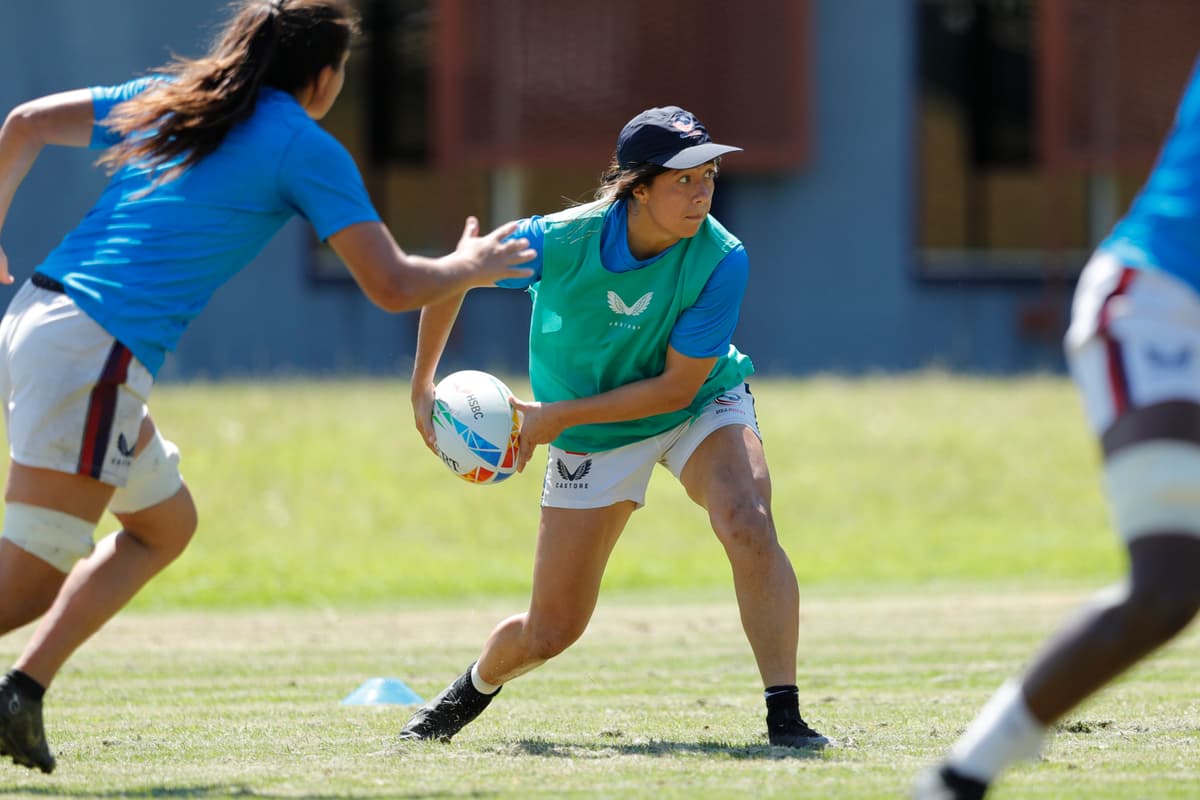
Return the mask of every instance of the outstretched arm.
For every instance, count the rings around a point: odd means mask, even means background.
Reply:
[[[329,236],[328,242],[347,266],[355,280],[369,299],[382,309],[392,312],[413,310],[459,295],[472,288],[493,285],[499,280],[527,278],[532,271],[520,265],[536,256],[525,238],[505,240],[516,228],[516,222],[506,223],[484,236],[478,234],[478,220],[469,216],[457,247],[452,253],[437,259],[404,253],[382,222],[362,222],[354,224]]]
[[[16,191],[45,145],[89,146],[94,118],[91,92],[85,89],[49,95],[19,105],[9,113],[0,131],[0,231],[3,226]],[[11,284],[14,280],[8,269],[7,258],[0,247],[0,283]]]

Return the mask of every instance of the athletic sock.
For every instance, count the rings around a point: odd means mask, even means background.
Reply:
[[[499,685],[491,684],[482,679],[479,672],[478,661],[471,666],[470,673],[471,683],[476,690],[482,694],[487,695],[493,695],[502,687]]]
[[[965,776],[989,783],[1008,765],[1018,760],[1035,758],[1040,752],[1046,736],[1046,728],[1032,715],[1025,701],[1019,681],[1010,680],[995,693],[951,750],[946,762],[956,771]]]
[[[798,687],[794,685],[777,685],[768,687],[764,691],[764,698],[766,703],[768,724],[775,717],[794,710],[798,715]]]
[[[6,681],[23,694],[37,701],[41,701],[44,697],[46,690],[40,683],[25,673],[16,669],[12,669],[5,676]]]

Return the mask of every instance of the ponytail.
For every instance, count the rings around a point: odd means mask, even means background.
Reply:
[[[99,160],[112,170],[135,164],[148,167],[160,182],[174,178],[218,148],[232,127],[252,115],[261,87],[268,86],[292,93],[314,81],[324,67],[337,67],[348,51],[351,37],[358,32],[358,20],[347,0],[243,0],[242,6],[223,29],[207,55],[197,59],[177,58],[156,72],[164,76],[163,81],[116,107],[104,123],[123,138]]]

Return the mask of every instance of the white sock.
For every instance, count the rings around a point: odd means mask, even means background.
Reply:
[[[965,776],[990,783],[1000,771],[1017,760],[1034,758],[1040,753],[1046,736],[1046,728],[1030,713],[1017,680],[1010,680],[995,693],[951,750],[947,760],[950,766]]]
[[[498,691],[501,686],[488,683],[481,678],[479,671],[478,663],[476,662],[471,669],[470,677],[474,688],[482,694],[487,695],[491,695]]]

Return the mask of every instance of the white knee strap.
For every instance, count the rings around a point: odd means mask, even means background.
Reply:
[[[94,523],[55,510],[19,503],[7,503],[5,509],[2,536],[14,544],[64,573],[68,573],[76,561],[89,555],[93,549]]]
[[[1126,542],[1147,534],[1164,533],[1187,533],[1200,536],[1200,446],[1182,441],[1158,440],[1134,445],[1119,451],[1107,460],[1104,472],[1115,527]]]
[[[154,436],[136,457],[133,463],[125,486],[117,489],[109,503],[109,510],[117,515],[137,512],[158,504],[172,497],[184,485],[179,469],[180,453],[176,444],[164,439],[157,430]]]

